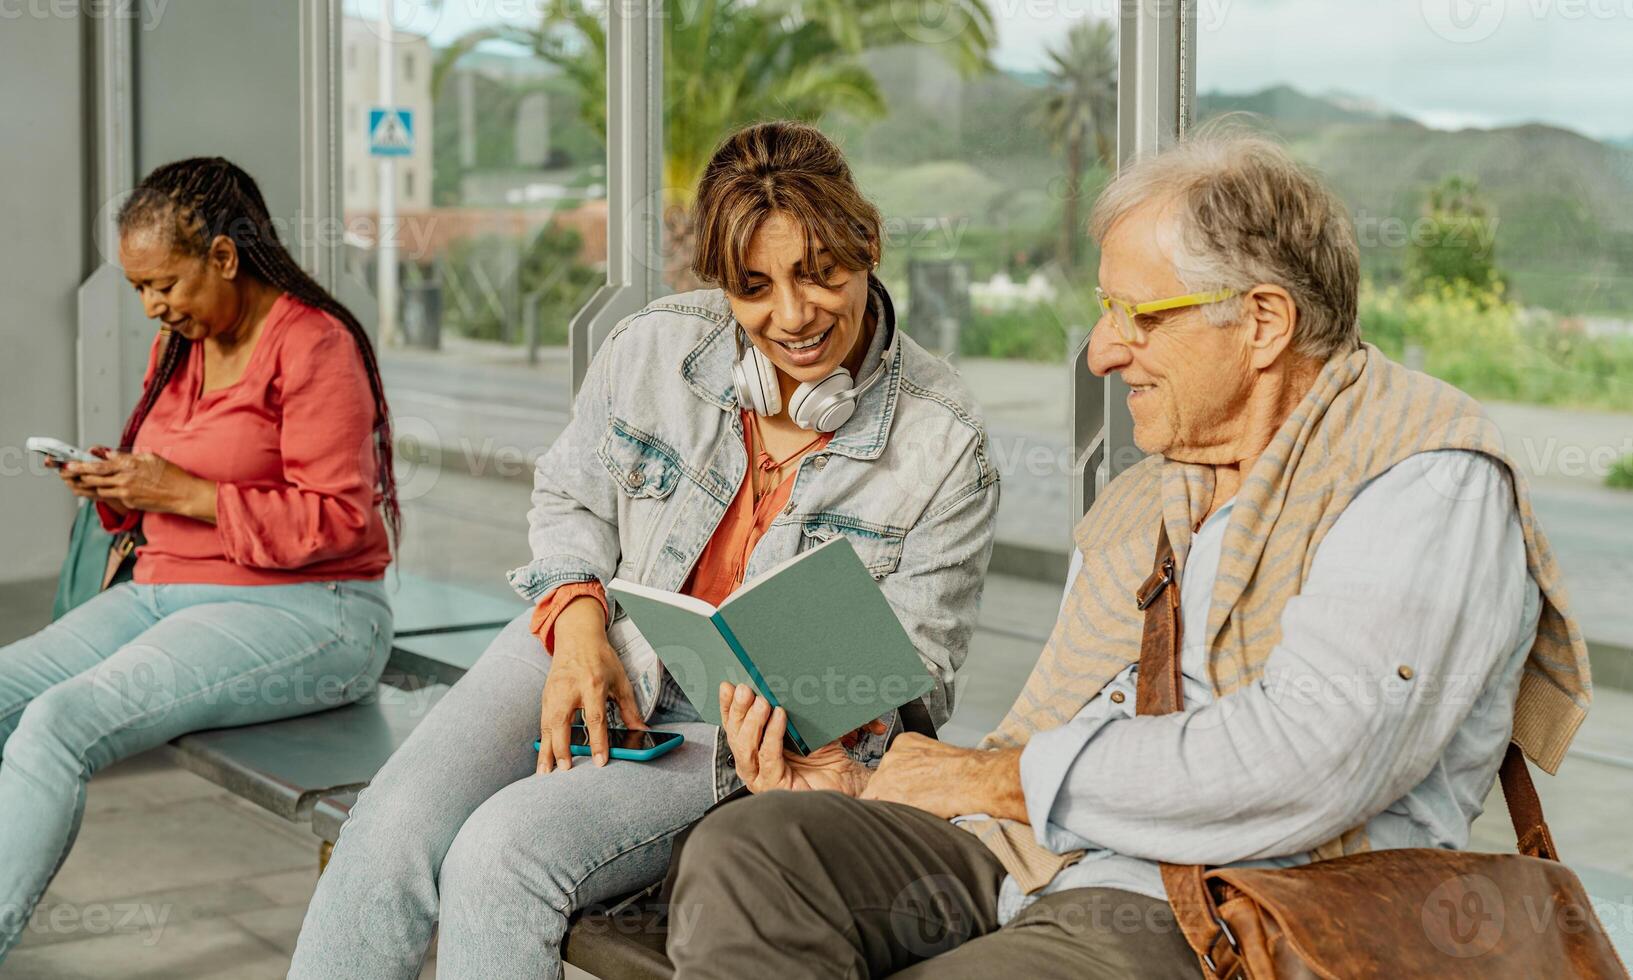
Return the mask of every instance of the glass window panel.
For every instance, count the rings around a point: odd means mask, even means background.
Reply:
[[[953,358],[985,413],[991,457],[1002,479],[993,569],[980,617],[962,684],[963,702],[942,736],[970,743],[994,724],[1029,672],[1058,608],[1073,526],[1068,356],[1098,317],[1094,293],[1098,252],[1082,231],[1088,205],[1110,171],[1116,132],[1116,6],[1109,3],[1036,4],[980,0],[868,0],[839,4],[769,4],[743,0],[716,0],[705,6],[671,3],[664,75],[668,279],[679,288],[696,285],[684,272],[692,253],[683,229],[698,177],[716,143],[736,127],[764,119],[794,117],[814,122],[840,143],[865,194],[881,209],[885,224],[880,275],[893,293],[902,329],[926,348]]]
[[[912,0],[834,5],[835,18],[823,21],[811,5],[790,13],[780,6],[725,0],[711,5],[711,18],[689,17],[686,5],[673,6],[666,81],[665,158],[671,204],[687,205],[712,147],[732,128],[762,119],[793,116],[815,122],[841,143],[863,190],[882,210],[886,227],[880,276],[890,287],[906,331],[925,347],[954,358],[987,415],[993,455],[1003,479],[998,534],[1001,549],[1058,581],[1063,574],[1071,524],[1067,357],[1097,317],[1093,289],[1098,254],[1082,230],[1088,204],[1105,178],[1115,151],[1117,51],[1114,4],[1014,4],[972,0]],[[751,60],[752,71],[740,71],[741,59],[721,56],[752,36],[761,49],[790,40],[798,32],[802,43],[787,43],[786,57]],[[672,241],[668,271],[676,285],[693,285],[683,270],[691,252]],[[810,76],[846,81],[807,87]]]
[[[569,417],[570,395],[567,323],[604,281],[606,254],[605,148],[601,129],[587,119],[584,93],[554,54],[559,47],[538,3],[470,0],[456,4],[396,3],[394,105],[413,111],[413,149],[395,161],[399,319],[381,351],[382,371],[395,418],[405,531],[397,568],[404,574],[510,596],[504,573],[529,560],[526,532],[532,461],[549,447]],[[381,173],[366,124],[345,134],[347,272],[377,295]],[[380,0],[345,0],[343,28],[347,54],[342,91],[346,114],[365,120],[380,104]]]
[[[1363,4],[1241,4],[1199,7],[1197,115],[1204,119],[1234,110],[1253,114],[1244,121],[1271,130],[1330,181],[1352,211],[1361,247],[1364,282],[1359,309],[1363,336],[1391,356],[1453,383],[1481,400],[1504,436],[1508,453],[1529,478],[1536,511],[1563,568],[1573,611],[1595,651],[1595,707],[1577,746],[1614,745],[1622,758],[1633,728],[1633,521],[1633,126],[1626,95],[1633,85],[1633,11],[1620,3],[1462,3],[1455,0],[1384,0]],[[1626,874],[1625,840],[1615,817],[1586,827],[1604,807],[1588,797],[1633,791],[1627,769],[1575,754],[1559,779],[1541,787],[1557,835],[1575,840],[1567,859]],[[1512,846],[1500,819],[1477,845]],[[1633,882],[1623,877],[1618,896],[1633,895]]]

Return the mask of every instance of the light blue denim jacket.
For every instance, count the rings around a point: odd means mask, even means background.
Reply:
[[[508,576],[517,593],[532,602],[564,583],[623,578],[679,592],[740,487],[748,464],[732,378],[735,321],[722,291],[704,290],[663,298],[617,324],[594,358],[565,431],[536,465],[529,538],[533,560]],[[745,582],[792,556],[841,534],[848,537],[912,638],[936,684],[923,700],[938,726],[951,714],[955,673],[965,658],[991,550],[999,489],[975,402],[954,369],[903,335],[878,382],[859,398],[855,412],[822,450],[808,454],[799,464],[789,502],[754,549],[744,572]],[[625,613],[615,610],[608,637],[629,673],[642,714],[649,717],[664,686],[662,668]],[[894,327],[894,312],[882,285],[872,280],[872,299],[881,324],[860,370],[862,380],[873,371]],[[716,797],[739,785],[725,739],[716,734]],[[869,764],[881,756],[887,736],[868,736],[856,747],[855,756]]]

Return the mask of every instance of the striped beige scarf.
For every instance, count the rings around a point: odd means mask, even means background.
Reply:
[[[1214,694],[1222,697],[1255,682],[1280,638],[1280,611],[1300,589],[1323,538],[1350,502],[1367,483],[1413,453],[1446,449],[1481,451],[1506,465],[1512,475],[1530,571],[1544,598],[1537,638],[1526,662],[1515,708],[1513,738],[1533,761],[1550,773],[1556,770],[1590,703],[1591,687],[1586,647],[1566,604],[1559,569],[1534,515],[1525,478],[1504,453],[1498,431],[1475,401],[1449,385],[1395,364],[1370,345],[1332,359],[1241,484],[1226,531],[1206,628]],[[997,729],[982,740],[981,748],[1022,747],[1033,733],[1069,722],[1109,681],[1139,659],[1143,620],[1131,596],[1151,570],[1159,519],[1164,523],[1182,572],[1194,529],[1213,501],[1213,469],[1150,456],[1110,483],[1073,534],[1084,561],[1045,649],[1020,695]],[[1082,853],[1059,855],[1040,847],[1029,824],[982,819],[963,823],[989,846],[1028,894],[1041,888]],[[1367,849],[1360,827],[1314,851],[1319,858]]]

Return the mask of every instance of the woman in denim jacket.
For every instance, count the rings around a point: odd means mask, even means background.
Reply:
[[[622,321],[601,345],[577,398],[572,421],[537,466],[530,522],[531,563],[510,573],[512,585],[537,606],[511,624],[387,763],[353,809],[310,907],[294,960],[292,976],[409,977],[417,974],[434,930],[439,929],[438,967],[457,977],[559,977],[559,948],[571,912],[655,882],[663,874],[673,836],[740,784],[740,766],[716,728],[704,723],[624,615],[612,616],[602,586],[616,576],[718,602],[743,582],[839,534],[849,539],[911,636],[936,683],[924,702],[938,725],[952,710],[954,674],[966,655],[992,541],[999,486],[972,398],[953,370],[897,330],[889,296],[872,273],[882,244],[880,214],[859,193],[838,148],[810,126],[778,122],[745,128],[719,147],[698,188],[696,274],[722,287],[667,297]],[[782,786],[822,788],[881,755],[894,713],[848,740],[775,762]],[[655,761],[606,763],[607,703],[626,723],[683,732],[685,744]],[[571,764],[566,730],[579,708],[591,733],[593,759]],[[671,934],[699,925],[680,916],[670,923]]]

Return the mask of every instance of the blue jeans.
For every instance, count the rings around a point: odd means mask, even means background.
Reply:
[[[434,931],[438,928],[438,975],[456,978],[559,978],[560,946],[571,912],[645,886],[663,876],[673,836],[701,816],[713,800],[713,727],[703,723],[672,682],[666,683],[649,726],[684,734],[683,745],[652,762],[612,760],[602,769],[580,756],[569,771],[535,775],[541,696],[551,660],[530,630],[526,612],[504,629],[474,666],[429,713],[361,795],[342,831],[308,910],[289,975],[293,978],[416,977]]]
[[[99,595],[41,631],[0,649],[0,958],[15,944],[78,832],[89,776],[110,764],[196,730],[272,721],[349,703],[372,690],[389,657],[393,614],[380,581],[348,581],[271,586],[121,585]]]

